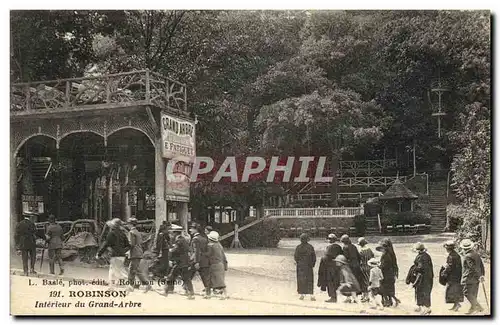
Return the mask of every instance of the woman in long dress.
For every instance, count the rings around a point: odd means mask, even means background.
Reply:
[[[311,295],[311,301],[315,301],[315,298],[313,294],[314,282],[314,278],[313,269],[315,265],[316,261],[316,255],[313,246],[308,243],[310,237],[306,234],[301,234],[300,239],[301,243],[297,246],[294,254],[294,258],[296,263],[297,289],[298,293],[300,296],[299,300],[303,300],[305,295]]]
[[[207,236],[209,241],[208,246],[208,254],[210,274],[210,280],[209,287],[206,292],[210,292],[210,289],[214,289],[214,291],[220,291],[222,295],[221,294],[221,299],[227,299],[227,293],[225,281],[225,272],[228,268],[227,260],[222,246],[219,242],[219,234],[215,231],[211,231]],[[210,297],[207,294],[206,298]]]
[[[458,311],[461,306],[460,303],[464,301],[463,288],[461,284],[462,270],[462,264],[460,255],[456,252],[455,247],[455,242],[452,240],[445,242],[444,246],[449,255],[448,255],[446,263],[444,267],[444,276],[446,280],[446,286],[445,299],[446,303],[454,303],[450,310],[454,311]]]
[[[432,260],[430,256],[426,251],[425,246],[421,243],[415,243],[414,249],[417,253],[414,263],[417,276],[415,283],[414,282],[415,295],[417,307],[415,311],[422,312],[422,315],[427,315],[431,313],[431,294],[433,286],[433,267]]]
[[[401,302],[395,295],[395,282],[399,275],[399,271],[396,254],[395,253],[392,242],[389,238],[384,238],[382,241],[382,245],[384,245],[386,249],[388,257],[390,257],[390,263],[392,270],[389,272],[392,273],[392,278],[389,279],[389,282],[392,282],[392,285],[389,285],[390,288],[389,293],[391,293],[387,296],[386,305],[389,306],[393,306],[397,307]]]
[[[359,253],[360,257],[361,274],[359,283],[361,288],[362,294],[361,302],[365,302],[369,300],[368,295],[368,290],[370,275],[370,271],[371,267],[367,262],[375,256],[373,252],[367,245],[367,240],[363,237],[358,238],[358,244],[360,247]]]

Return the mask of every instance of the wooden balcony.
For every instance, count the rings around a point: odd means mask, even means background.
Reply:
[[[179,82],[148,70],[136,71],[98,76],[67,79],[11,84],[11,99],[10,110],[11,118],[31,116],[42,117],[62,112],[78,112],[115,109],[123,109],[146,105],[174,111],[187,116],[187,94],[185,85]]]
[[[329,201],[331,198],[331,193],[321,193],[317,194],[313,193],[304,193],[302,194],[291,195],[290,198],[291,202],[298,201]],[[337,198],[340,200],[361,200],[375,197],[379,197],[383,192],[361,192],[351,193],[347,192],[345,193],[337,193]]]

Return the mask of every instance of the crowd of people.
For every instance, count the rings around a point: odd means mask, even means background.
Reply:
[[[344,303],[370,303],[372,309],[383,309],[387,307],[396,307],[402,302],[396,297],[395,283],[399,275],[397,259],[391,240],[386,238],[379,242],[376,247],[377,255],[367,246],[367,240],[362,237],[358,239],[359,249],[352,243],[348,235],[342,235],[339,241],[335,234],[329,234],[327,238],[329,243],[319,265],[317,286],[323,291],[327,291],[329,298],[326,302],[337,303],[337,293],[345,297]],[[460,248],[463,254],[462,258],[456,250],[456,245],[454,241],[448,241],[443,245],[448,254],[446,264],[442,266],[439,275],[439,282],[446,287],[445,302],[453,305],[450,310],[459,311],[465,296],[470,303],[470,308],[466,314],[471,314],[484,311],[482,307],[477,300],[480,282],[484,282],[484,265],[479,255],[473,248],[473,242],[466,238],[460,242]],[[416,312],[426,315],[431,314],[431,295],[433,287],[434,276],[432,259],[423,244],[419,242],[414,245],[415,260],[408,272],[405,282],[413,287],[415,291]],[[314,278],[313,269],[316,263],[316,254],[307,234],[303,234],[299,237],[301,242],[296,248],[294,257],[296,263],[297,291],[302,301],[307,294],[314,302]]]
[[[189,227],[189,235],[180,233],[172,229],[172,225],[166,222],[160,226],[155,238],[153,249],[155,255],[154,262],[150,267],[140,268],[140,262],[144,257],[142,237],[136,228],[137,219],[133,218],[129,219],[127,228],[120,219],[115,218],[107,223],[110,230],[103,244],[97,253],[96,258],[100,258],[105,251],[109,250],[110,257],[109,274],[110,291],[115,289],[120,279],[127,278],[129,292],[144,286],[145,292],[151,290],[150,271],[156,279],[163,280],[165,284],[163,290],[164,296],[172,293],[179,277],[182,281],[182,285],[188,299],[195,299],[195,295],[192,281],[197,272],[204,286],[204,298],[209,299],[214,293],[221,299],[227,299],[225,276],[228,266],[227,260],[222,246],[219,241],[219,234],[208,226],[203,229],[198,223],[192,223]],[[124,268],[128,263],[128,273]]]
[[[144,258],[143,239],[137,228],[137,219],[131,218],[126,224],[116,218],[107,222],[110,229],[96,256],[98,260],[107,250],[109,254],[109,290],[113,290],[125,280],[130,292],[143,286],[146,293],[151,289],[150,271],[153,277],[164,281],[164,295],[172,293],[179,277],[188,299],[194,299],[193,277],[198,273],[204,286],[204,298],[210,298],[214,293],[222,299],[227,299],[225,279],[228,263],[222,246],[219,241],[219,234],[209,226],[204,228],[193,222],[189,227],[189,234],[181,233],[166,221],[160,226],[154,240],[153,250],[155,257],[151,267],[141,267],[141,262]],[[367,240],[362,237],[358,239],[359,250],[351,241],[348,235],[341,235],[340,242],[335,234],[329,234],[327,238],[329,243],[319,265],[317,286],[328,293],[328,303],[336,303],[338,294],[345,297],[346,303],[370,303],[374,309],[396,307],[402,302],[396,297],[395,283],[400,274],[396,255],[391,240],[387,237],[376,245],[377,254],[369,248]],[[443,245],[448,254],[446,262],[441,268],[439,274],[439,283],[446,286],[445,302],[453,305],[450,310],[458,312],[465,297],[471,303],[467,315],[484,311],[477,299],[480,286],[485,274],[484,265],[471,240],[465,239],[460,242],[461,257],[454,241],[448,241]],[[416,255],[404,281],[415,289],[416,312],[426,315],[431,314],[431,295],[434,284],[433,262],[423,243],[415,243],[414,248]],[[314,267],[316,263],[316,254],[307,234],[302,234],[294,255],[296,264],[297,288],[301,301],[308,295],[314,302]],[[36,246],[36,226],[27,216],[17,226],[15,236],[16,243],[22,254],[24,274],[35,274]],[[55,263],[59,263],[60,275],[65,272],[61,254],[63,239],[63,230],[51,214],[45,235],[49,258],[50,273],[55,275]]]

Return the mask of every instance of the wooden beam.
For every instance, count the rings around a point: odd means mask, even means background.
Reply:
[[[150,107],[148,105],[146,108],[146,113],[147,111],[148,118],[150,122],[154,132],[156,135],[159,134],[159,128],[158,124],[155,119],[152,112]]]

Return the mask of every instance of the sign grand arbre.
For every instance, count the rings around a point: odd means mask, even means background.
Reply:
[[[176,163],[171,165],[167,163],[165,183],[165,200],[172,201],[189,202],[190,194],[190,183],[189,179],[191,171],[191,166],[194,162],[196,158],[195,135],[195,123],[171,116],[162,112],[161,123],[162,149],[162,154],[163,158]]]
[[[193,122],[174,117],[162,112],[161,121],[162,152],[163,159],[174,159],[190,163],[194,162],[196,154],[195,139],[195,123]]]

